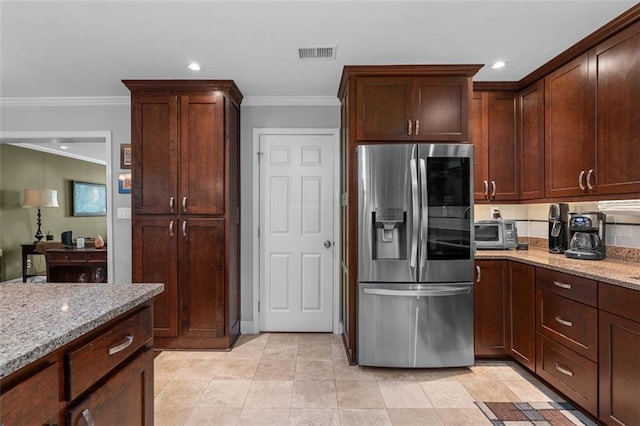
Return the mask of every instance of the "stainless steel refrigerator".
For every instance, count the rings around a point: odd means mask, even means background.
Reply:
[[[473,180],[473,146],[469,144],[392,144],[358,146],[358,232],[359,236],[358,277],[358,361],[360,365],[392,367],[444,367],[473,365],[473,275],[474,271]]]

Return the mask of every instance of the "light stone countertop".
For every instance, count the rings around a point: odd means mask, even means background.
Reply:
[[[542,267],[599,281],[640,291],[640,263],[608,259],[598,260],[587,260],[566,258],[563,254],[551,254],[546,249],[534,248],[527,250],[477,250],[475,260],[490,259],[500,259],[513,260],[532,265]]]
[[[5,283],[0,285],[0,379],[37,360],[133,308],[149,300],[163,291],[164,284],[103,284],[51,283],[41,284]]]

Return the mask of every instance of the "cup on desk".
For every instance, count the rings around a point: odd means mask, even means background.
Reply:
[[[77,238],[76,243],[77,248],[80,249],[84,248],[85,246],[85,242],[84,238]]]

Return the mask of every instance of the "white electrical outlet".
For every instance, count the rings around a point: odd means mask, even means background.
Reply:
[[[31,268],[32,266],[32,264],[31,259],[27,259],[27,268]]]

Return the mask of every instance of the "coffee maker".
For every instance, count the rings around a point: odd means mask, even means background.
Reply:
[[[564,253],[567,248],[568,238],[569,205],[565,203],[559,203],[555,204],[551,204],[549,208],[548,240],[550,253]]]
[[[565,252],[565,256],[569,258],[596,260],[604,259],[606,255],[605,246],[605,227],[606,215],[601,212],[569,212],[569,247]]]

